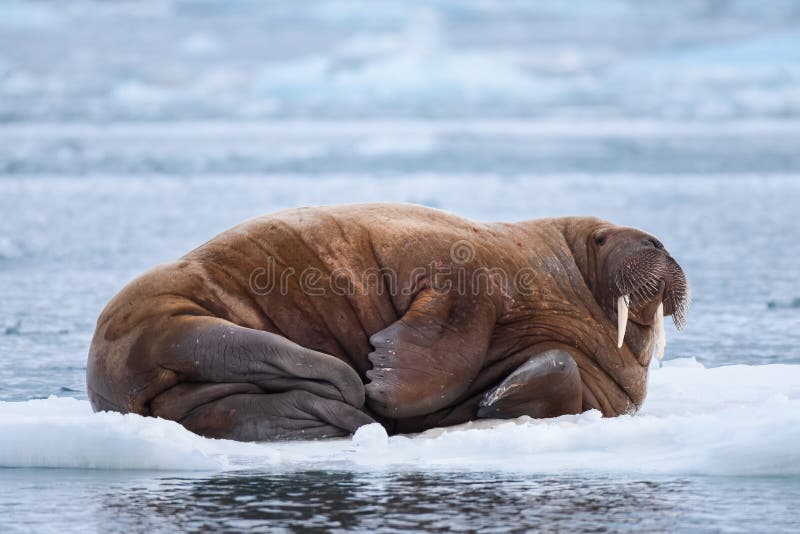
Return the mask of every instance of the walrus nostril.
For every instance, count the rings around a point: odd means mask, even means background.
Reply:
[[[660,250],[664,248],[662,243],[656,239],[651,237],[640,240],[642,245],[648,248],[654,248]]]

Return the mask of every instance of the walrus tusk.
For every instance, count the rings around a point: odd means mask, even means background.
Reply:
[[[626,330],[629,311],[629,305],[630,299],[628,295],[623,295],[618,298],[617,303],[618,325],[618,348],[622,347]]]
[[[666,338],[664,324],[664,315],[663,302],[659,304],[659,305],[655,313],[654,320],[655,348],[655,355],[659,362],[663,360],[666,343]]]

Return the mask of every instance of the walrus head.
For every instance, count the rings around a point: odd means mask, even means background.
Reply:
[[[658,239],[638,229],[602,224],[590,232],[586,243],[588,266],[592,272],[588,277],[590,287],[597,301],[612,321],[616,321],[618,333],[617,345],[621,348],[626,339],[636,354],[643,348],[650,334],[655,334],[656,357],[662,359],[665,343],[663,322],[665,316],[671,316],[678,329],[684,327],[686,311],[690,300],[688,284],[684,272]]]

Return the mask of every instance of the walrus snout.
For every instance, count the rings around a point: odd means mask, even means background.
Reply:
[[[661,258],[628,261],[626,269],[615,272],[614,296],[618,302],[621,297],[628,305],[630,318],[641,325],[653,325],[658,315],[658,308],[662,306],[663,317],[671,316],[678,329],[682,329],[685,324],[685,312],[689,301],[688,285],[682,269],[672,257],[665,252]]]
[[[684,324],[685,309],[688,304],[688,286],[684,272],[658,239],[645,234],[633,236],[618,236],[615,245],[605,258],[604,266],[612,301],[624,300],[628,308],[629,316],[640,324],[651,324],[658,305],[663,305],[664,316],[673,316],[677,327],[681,328]]]
[[[663,353],[664,328],[663,323],[664,317],[671,316],[679,329],[685,325],[685,313],[689,300],[688,286],[684,272],[659,240],[641,231],[628,228],[602,235],[599,245],[606,284],[601,284],[601,292],[606,292],[601,299],[609,309],[609,314],[617,319],[617,346],[622,348],[629,320],[642,327],[651,328],[656,338],[657,355]]]

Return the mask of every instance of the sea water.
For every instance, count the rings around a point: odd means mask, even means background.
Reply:
[[[794,531],[800,494],[800,180],[800,5],[795,2],[760,4],[598,2],[574,3],[402,2],[307,2],[301,11],[279,3],[194,1],[113,3],[7,2],[0,5],[0,467],[0,531],[140,531],[313,527],[332,529],[549,529]],[[127,281],[155,264],[170,261],[245,218],[288,207],[379,200],[415,202],[481,220],[512,220],[587,213],[655,233],[685,269],[694,297],[684,332],[667,325],[666,362],[651,371],[647,402],[638,415],[603,420],[596,412],[544,421],[481,422],[415,436],[386,436],[378,426],[363,427],[352,439],[305,443],[245,444],[199,438],[174,423],[131,415],[91,414],[84,383],[87,348],[101,308]]]

